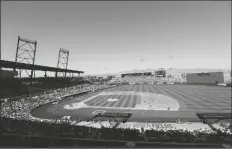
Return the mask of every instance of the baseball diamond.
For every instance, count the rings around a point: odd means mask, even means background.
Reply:
[[[162,85],[154,84],[156,85],[146,84],[138,85],[122,85],[114,87],[115,88],[106,89],[96,93],[89,93],[88,96],[82,99],[76,98],[63,100],[56,104],[49,103],[34,109],[31,113],[32,116],[44,119],[54,119],[61,118],[64,116],[70,116],[72,120],[78,119],[80,117],[88,118],[94,116],[97,111],[106,112],[130,112],[132,114],[128,121],[166,121],[179,119],[182,120],[187,120],[200,121],[196,114],[200,112],[216,112],[225,113],[231,111],[231,93],[230,88],[223,88],[212,86],[188,85],[180,85],[176,84],[170,85]]]

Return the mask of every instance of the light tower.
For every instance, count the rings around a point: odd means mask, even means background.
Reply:
[[[68,64],[69,52],[70,51],[60,48],[58,57],[57,68],[66,69],[67,69]],[[56,77],[60,75],[60,73],[61,73],[63,74],[63,77],[66,77],[66,72],[61,72],[57,73],[59,72],[56,72]]]
[[[16,53],[15,62],[21,63],[25,63],[34,65],[36,52],[37,41],[33,40],[31,40],[18,36],[18,40],[17,44]],[[34,78],[35,76],[35,74],[33,68],[30,70],[24,70],[28,76],[29,77],[32,79],[34,73]],[[19,69],[19,75],[20,79],[22,77],[22,73],[23,69]],[[17,68],[14,68],[14,72],[16,69]]]

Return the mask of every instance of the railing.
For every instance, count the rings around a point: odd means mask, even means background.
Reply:
[[[222,148],[222,144],[218,143],[211,144],[205,143],[186,143],[166,142],[150,142],[140,141],[136,142],[130,141],[105,140],[89,139],[71,138],[53,137],[49,137],[30,135],[25,135],[11,134],[3,133],[0,139],[0,146],[5,147],[57,147],[126,147],[130,146],[137,147],[195,147],[216,148]]]

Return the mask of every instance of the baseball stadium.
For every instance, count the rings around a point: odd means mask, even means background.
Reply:
[[[5,82],[1,102],[2,110],[1,115],[3,135],[1,139],[4,146],[9,146],[10,141],[17,146],[47,147],[66,146],[91,146],[90,143],[93,143],[100,147],[104,146],[133,147],[223,147],[231,141],[231,92],[230,73],[220,72],[216,72],[183,74],[179,76],[173,76],[168,70],[162,69],[156,70],[146,70],[121,73],[117,76],[104,79],[93,80],[80,77],[67,77],[61,78],[56,76],[55,78],[14,78],[8,77],[2,70],[2,82]],[[1,66],[8,68],[25,68],[24,64],[6,61],[1,61]],[[12,87],[21,90],[21,88],[28,88],[27,95],[15,96],[17,90],[12,90]],[[34,66],[41,70],[52,69],[62,72],[62,69],[52,68],[48,68],[41,66]],[[204,77],[203,81],[197,77]],[[28,82],[26,87],[23,82]],[[74,73],[74,69],[69,71]],[[53,86],[51,89],[48,84]]]
[[[1,31],[0,70],[0,147],[7,148],[67,148],[71,147],[80,148],[231,148],[232,137],[231,92],[231,1],[213,2],[184,2],[180,1],[152,2],[121,2],[117,1],[109,2],[104,1],[58,2],[12,2],[2,1],[1,6]]]

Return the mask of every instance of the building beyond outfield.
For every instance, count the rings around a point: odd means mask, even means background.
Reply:
[[[189,73],[186,75],[187,83],[190,84],[211,84],[224,83],[229,81],[231,77],[231,73],[227,72],[209,72],[207,73]]]

